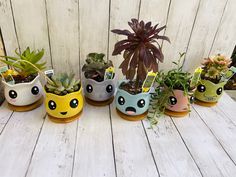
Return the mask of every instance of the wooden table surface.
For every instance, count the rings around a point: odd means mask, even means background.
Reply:
[[[13,112],[7,109],[6,101],[0,108],[0,177],[109,177],[157,177],[155,176],[184,177],[202,176],[211,177],[221,177],[225,176],[232,177],[236,176],[236,103],[229,96],[225,94],[217,105],[211,108],[201,107],[193,104],[190,116],[183,118],[172,118],[167,116],[160,119],[158,126],[154,129],[150,129],[149,123],[145,120],[144,121],[132,122],[126,121],[118,117],[114,104],[104,107],[93,107],[86,104],[79,120],[68,124],[57,124],[50,121],[46,116],[45,109],[43,105],[35,110],[23,113]]]

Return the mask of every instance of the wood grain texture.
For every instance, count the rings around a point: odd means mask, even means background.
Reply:
[[[79,14],[78,10],[79,2],[78,0],[64,0],[60,1],[54,0],[46,0],[47,10],[47,15],[49,27],[49,34],[51,49],[53,64],[56,73],[68,71],[73,72],[77,75],[81,74],[80,73],[79,59]]]
[[[127,1],[119,0],[111,0],[110,17],[110,25],[109,30],[116,29],[131,29],[128,25],[128,21],[129,21],[133,18],[138,18],[140,0],[131,0]],[[109,50],[108,59],[112,60],[113,63],[115,67],[116,73],[121,80],[124,76],[119,68],[120,65],[123,60],[123,55],[113,56],[112,55],[113,49],[114,51],[114,46],[116,42],[125,38],[124,36],[120,36],[115,34],[108,30],[109,34]]]
[[[189,43],[188,48],[185,59],[186,59],[184,63],[184,69],[188,71],[194,71],[195,68],[199,66],[204,57],[208,57],[215,35],[220,24],[221,17],[222,17],[227,0],[201,0],[199,8],[194,25],[194,26]]]
[[[61,177],[67,177],[72,175],[73,160],[74,154],[75,143],[77,130],[77,120],[71,123],[65,124],[58,124],[51,122],[47,117],[43,127],[33,155],[31,163],[27,172],[27,177],[54,177],[52,176]]]
[[[1,0],[0,3],[0,17],[1,15],[0,22],[0,26],[2,34],[3,39],[5,44],[7,56],[8,55],[14,56],[15,54],[14,52],[17,47],[18,49],[18,41],[17,36],[15,30],[14,19],[12,15],[11,1],[7,0]]]
[[[220,177],[225,176],[232,177],[236,172],[236,166],[229,157],[215,137],[214,137],[212,133],[199,117],[199,116],[193,108],[189,117],[186,117],[182,119],[172,119],[188,148],[200,169],[203,176],[209,176]]]
[[[214,41],[212,48],[210,52],[210,55],[215,55],[219,53],[221,53],[229,57],[231,57],[233,50],[236,45],[236,37],[235,33],[236,25],[236,16],[235,14],[236,4],[234,0],[228,0],[221,22]]]
[[[78,127],[77,138],[77,142],[75,152],[74,160],[73,177],[81,176],[92,177],[115,177],[115,168],[112,141],[111,126],[110,121],[109,108],[108,106],[102,107],[96,107],[86,104],[85,105],[82,116],[79,121]]]
[[[151,177],[159,175],[157,169],[156,169],[154,160],[143,128],[141,121],[135,121],[137,122],[129,121],[125,120],[119,117],[116,112],[114,102],[111,106],[111,114],[113,130],[114,143],[115,157],[117,173],[117,177]]]
[[[32,112],[18,113],[14,113],[12,117],[5,128],[0,138],[1,149],[0,154],[0,162],[1,176],[6,177],[15,177],[24,176],[28,167],[36,142],[40,132],[41,127],[44,121],[43,117],[45,116],[45,110],[43,105]]]
[[[45,50],[45,54],[43,58],[47,62],[47,66],[51,68],[51,59],[49,45],[48,35],[48,31],[46,19],[46,13],[45,4],[44,0],[39,0],[35,1],[29,0],[20,0],[22,1],[15,0],[11,0],[14,17],[18,39],[21,50],[23,50],[28,46],[29,46],[33,49],[40,49],[44,48]]]
[[[169,37],[171,41],[171,43],[169,43],[165,41],[163,44],[163,51],[165,58],[163,63],[159,63],[159,69],[162,70],[168,70],[174,66],[172,63],[173,61],[177,61],[179,57],[179,52],[184,53],[182,52],[186,52],[189,40],[194,22],[195,17],[198,9],[199,4],[199,0],[191,0],[193,1],[185,0],[180,1],[176,0],[172,0],[170,6],[167,24],[167,28],[165,32],[165,35]]]
[[[8,109],[6,100],[0,107],[0,114],[1,112],[0,117],[0,123],[1,123],[5,124],[8,120],[12,113],[12,111]]]
[[[173,123],[169,117],[166,116],[161,118],[160,117],[157,127],[154,127],[154,129],[150,129],[149,121],[143,121],[152,150],[160,173],[161,177],[169,176],[170,177],[178,177],[189,176],[194,177],[201,176],[201,174],[198,169],[198,168],[181,138]]]

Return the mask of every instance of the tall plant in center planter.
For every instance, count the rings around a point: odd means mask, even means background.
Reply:
[[[128,22],[128,24],[133,31],[116,29],[112,30],[113,33],[126,36],[126,39],[117,42],[114,47],[113,56],[121,54],[123,51],[123,56],[124,60],[119,67],[122,71],[123,75],[126,76],[126,80],[121,81],[118,87],[116,97],[115,99],[117,111],[122,118],[129,120],[139,120],[144,118],[147,113],[149,102],[150,97],[148,92],[142,92],[142,86],[144,81],[149,71],[158,72],[158,61],[163,62],[164,58],[159,41],[164,40],[170,42],[169,37],[158,34],[162,31],[167,27],[165,26],[158,28],[158,24],[152,26],[151,22],[138,21],[137,19],[131,19],[131,22]]]

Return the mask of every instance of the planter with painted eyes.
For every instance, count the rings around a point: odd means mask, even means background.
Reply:
[[[105,105],[109,104],[113,101],[115,89],[116,79],[116,77],[112,78],[114,79],[108,79],[101,82],[99,82],[95,81],[97,80],[84,78],[84,91],[87,102],[98,106],[101,105]]]
[[[166,109],[174,112],[181,113],[186,113],[184,112],[188,113],[189,111],[189,104],[193,102],[194,99],[193,96],[185,95],[183,90],[176,90],[178,89],[174,90],[173,91],[174,94],[169,97],[168,103],[166,107]]]
[[[0,80],[0,105],[3,103],[4,99],[4,88],[1,77]]]
[[[150,94],[148,93],[141,93],[134,95],[131,94],[126,91],[119,88],[118,87],[117,92],[115,98],[116,108],[119,115],[124,119],[134,121],[143,119],[147,113],[148,108],[149,106],[150,98]]]
[[[62,96],[51,93],[46,93],[46,97],[45,101],[46,111],[47,112],[50,119],[55,122],[61,123],[65,123],[70,122],[78,118],[80,114],[82,111],[84,103],[82,93],[82,88],[80,88],[80,90]]]
[[[201,80],[199,83],[195,92],[195,97],[196,99],[206,103],[211,103],[215,104],[219,100],[223,93],[223,89],[226,82],[221,82],[217,84],[214,83],[208,80]]]
[[[26,83],[20,83],[12,85],[3,81],[4,87],[4,94],[6,99],[9,104],[15,106],[19,107],[28,106],[33,104],[42,99],[43,93],[43,89],[39,79],[39,74],[33,81]]]

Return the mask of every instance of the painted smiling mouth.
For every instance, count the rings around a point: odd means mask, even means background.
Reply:
[[[131,115],[136,113],[136,109],[132,107],[127,107],[125,110],[127,114]]]
[[[63,115],[66,115],[68,113],[66,112],[59,112]]]

